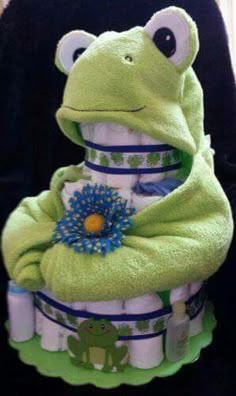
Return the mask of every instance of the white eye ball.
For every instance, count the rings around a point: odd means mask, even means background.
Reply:
[[[96,37],[83,31],[72,31],[63,37],[59,43],[57,51],[57,62],[59,67],[67,74],[69,73],[73,65],[76,61],[83,53],[95,39]]]
[[[168,58],[170,62],[177,66],[181,65],[189,55],[191,50],[191,39],[190,22],[174,8],[170,8],[159,12],[155,14],[146,25],[144,29],[148,34],[155,44],[158,49]]]

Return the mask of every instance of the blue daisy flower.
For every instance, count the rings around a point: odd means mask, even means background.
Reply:
[[[92,185],[88,184],[83,187],[82,192],[76,191],[70,199],[70,209],[66,211],[63,217],[58,221],[53,234],[53,243],[62,243],[73,248],[76,252],[97,253],[104,255],[121,246],[121,241],[124,236],[122,233],[132,225],[132,221],[131,216],[135,213],[135,209],[131,208],[127,208],[127,201],[122,198],[119,194],[109,187],[101,185]]]

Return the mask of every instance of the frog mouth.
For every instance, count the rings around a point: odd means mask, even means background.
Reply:
[[[108,333],[109,333],[109,330],[105,331],[101,334],[97,334],[93,332],[90,332],[88,329],[88,333],[93,336],[100,337],[98,336],[103,336]]]
[[[129,109],[77,109],[72,107],[66,106],[63,107],[66,109],[67,109],[80,112],[89,112],[87,113],[94,112],[92,113],[97,112],[119,112],[130,113],[134,113],[139,112],[146,108],[146,105],[144,105],[142,106],[137,108]]]
[[[130,130],[136,131],[137,134],[142,134],[153,138],[153,140],[158,139],[179,149],[184,151],[191,156],[196,152],[196,146],[187,124],[183,115],[179,108],[174,106],[173,110],[178,115],[180,111],[180,121],[175,123],[170,114],[157,107],[145,103],[141,105],[136,105],[132,104],[119,107],[114,105],[113,109],[108,106],[97,105],[85,107],[81,106],[75,107],[69,103],[61,106],[56,115],[58,123],[61,129],[74,143],[85,146],[84,139],[81,132],[81,125],[86,123],[93,124],[104,124],[113,125],[111,129],[115,126],[119,129],[123,127]],[[110,136],[109,141],[113,144]]]

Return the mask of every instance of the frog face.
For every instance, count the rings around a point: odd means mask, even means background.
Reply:
[[[145,134],[157,140],[171,145],[187,153],[192,156],[197,152],[203,128],[202,109],[202,93],[200,85],[191,67],[198,50],[198,37],[196,25],[183,9],[171,7],[154,14],[145,27],[137,27],[123,33],[108,32],[97,37],[83,31],[74,31],[64,36],[59,43],[56,56],[56,63],[60,70],[68,75],[62,106],[57,113],[57,120],[64,133],[75,143],[84,145],[81,129],[81,124],[88,123],[95,126],[100,123],[110,123],[128,128]]]
[[[117,330],[108,320],[104,319],[97,320],[92,318],[81,323],[78,329],[78,334],[82,341],[83,341],[90,346],[96,346],[105,347],[114,343],[118,338]]]

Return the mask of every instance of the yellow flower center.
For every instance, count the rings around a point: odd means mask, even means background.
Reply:
[[[102,230],[104,223],[104,217],[100,214],[95,213],[90,215],[85,219],[84,224],[84,228],[86,232],[91,233],[93,232],[98,233]]]

